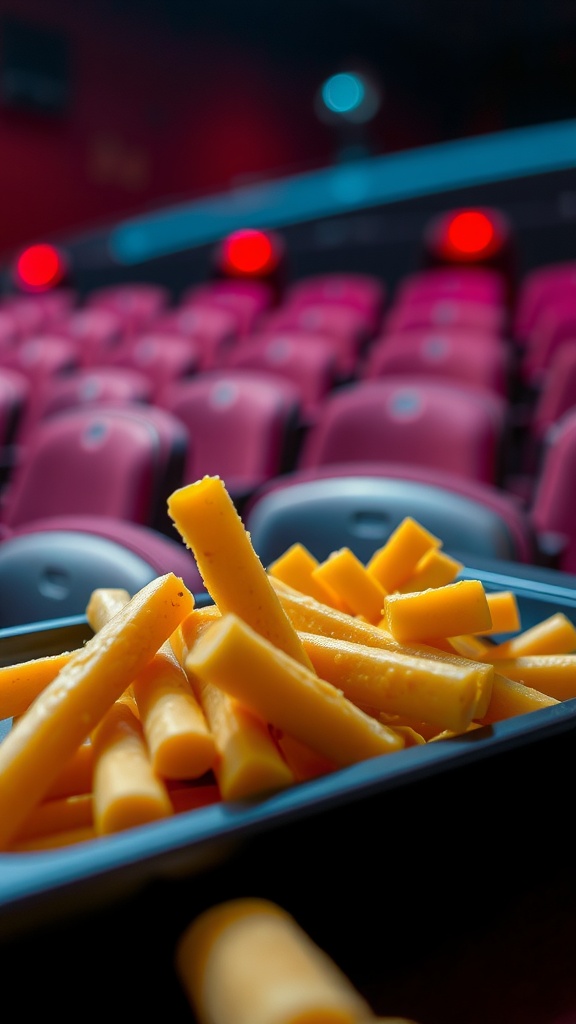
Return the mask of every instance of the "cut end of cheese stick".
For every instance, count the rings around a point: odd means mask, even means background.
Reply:
[[[440,587],[414,593],[395,593],[388,596],[385,603],[385,621],[390,632],[398,641],[405,642],[425,641],[434,638],[447,638],[469,633],[486,633],[492,629],[492,619],[485,589],[480,580],[463,580]]]
[[[369,1004],[333,960],[315,943],[290,914],[273,902],[256,898],[240,898],[213,907],[199,915],[179,938],[175,954],[176,971],[199,1024],[296,1024],[355,1024],[373,1019]]]
[[[100,835],[116,832],[169,816],[174,812],[165,784],[154,774],[140,723],[125,703],[117,702],[104,716],[93,733],[94,759],[94,784],[93,797],[95,830]]]

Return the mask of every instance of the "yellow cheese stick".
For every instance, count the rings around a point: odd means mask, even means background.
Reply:
[[[86,617],[94,632],[98,631],[125,605],[130,601],[130,593],[124,588],[102,588],[94,588],[91,594],[86,609]]]
[[[271,729],[284,758],[292,771],[296,781],[301,782],[329,774],[337,769],[338,765],[315,750],[294,737],[279,730]]]
[[[10,852],[17,853],[36,852],[61,848],[96,839],[97,835],[92,825],[48,834],[31,838],[14,841],[10,846]]]
[[[489,702],[493,676],[492,665],[470,661],[459,664],[387,651],[318,635],[301,633],[300,637],[319,677],[330,682],[344,693],[354,703],[436,725],[441,729],[463,730],[476,717],[478,701],[481,694],[483,709]]]
[[[318,559],[301,543],[294,543],[277,559],[268,566],[268,573],[283,581],[296,589],[308,594],[317,600],[350,613],[350,608],[326,585],[324,580],[314,578],[313,573],[320,563]]]
[[[150,662],[133,680],[133,692],[139,712],[154,769],[164,779],[178,780],[199,778],[213,767],[216,757],[215,738],[210,728],[204,711],[193,691],[183,666],[176,657],[168,640]]]
[[[125,702],[116,701],[98,723],[92,735],[94,751],[94,776],[93,789],[94,823],[96,833],[100,835],[117,832],[155,820],[167,817],[174,813],[165,784],[154,772],[140,722]]]
[[[269,577],[252,545],[250,537],[221,479],[216,476],[206,476],[200,480],[175,490],[168,499],[168,512],[187,547],[191,549],[207,590],[222,614],[232,611],[276,647],[310,668],[309,662],[297,635],[272,588]]]
[[[560,701],[520,682],[507,678],[496,671],[494,675],[491,699],[485,714],[476,720],[481,724],[490,724],[533,711],[558,704]]]
[[[515,636],[496,645],[492,644],[488,647],[486,656],[491,660],[531,655],[552,654],[568,654],[576,651],[576,627],[570,619],[562,612],[556,612]]]
[[[382,617],[386,592],[374,576],[370,575],[361,561],[347,546],[334,552],[313,571],[313,578],[323,583],[337,594],[340,599],[348,605],[352,614],[363,616],[368,622],[377,623]]]
[[[18,832],[17,841],[19,842],[65,831],[93,826],[93,800],[91,792],[79,795],[55,799],[44,800],[34,808]]]
[[[171,572],[151,581],[70,659],[53,681],[40,694],[0,744],[0,849],[6,848],[32,809],[44,796],[68,760],[91,732],[110,706],[121,696],[130,680],[145,666],[182,619],[192,610],[194,598],[181,580]]]
[[[287,788],[295,783],[295,777],[273,740],[267,725],[261,717],[208,681],[198,679],[198,684],[201,701],[215,741],[217,754],[212,768],[223,800],[240,800]]]
[[[164,779],[190,779],[200,777],[212,767],[216,754],[215,744],[203,711],[192,690],[183,666],[175,656],[170,640],[167,640],[149,663],[132,681],[131,689],[142,725],[154,771]],[[87,609],[87,616],[94,629],[98,629],[130,599],[127,591],[100,588],[93,591]]]
[[[424,640],[436,637],[447,637],[470,633],[490,631],[492,622],[485,589],[481,581],[470,579],[419,592],[404,594],[396,593],[388,595],[385,602],[385,618],[389,631],[397,640],[407,642]]]
[[[420,560],[429,550],[441,547],[441,541],[414,519],[409,516],[404,518],[388,538],[385,544],[373,554],[367,564],[367,571],[374,576],[388,593],[396,591],[414,572]]]
[[[0,720],[19,716],[23,714],[38,695],[56,676],[61,669],[70,659],[73,652],[66,652],[56,655],[46,656],[15,664],[0,667]]]
[[[210,682],[190,675],[190,680],[206,716],[214,741],[217,753],[212,767],[223,799],[240,800],[285,788],[297,781],[294,774],[283,757],[265,722]],[[199,638],[221,615],[213,605],[202,608],[195,608],[181,625],[179,632],[183,660]]]
[[[275,903],[260,898],[238,898],[214,906],[197,916],[179,938],[175,949],[175,968],[198,1024],[357,1024],[373,1020],[370,1006],[332,959],[318,946],[289,913]]]
[[[459,561],[437,548],[433,547],[419,560],[413,572],[404,584],[400,585],[397,589],[400,593],[405,593],[428,589],[434,587],[446,585],[454,581],[464,566]]]
[[[218,687],[245,704],[273,726],[289,733],[320,752],[340,766],[348,765],[367,758],[396,751],[403,747],[403,740],[391,729],[382,725],[359,709],[331,684],[319,679],[316,674],[277,648],[235,615],[228,613],[203,633],[187,655],[185,668],[195,676]]]
[[[492,622],[490,630],[484,630],[482,635],[487,636],[500,633],[513,633],[521,628],[521,618],[516,596],[512,591],[500,591],[498,592],[487,592],[486,597],[490,611]]]
[[[313,633],[375,647],[381,649],[449,661],[459,665],[467,660],[455,652],[449,643],[444,646],[421,643],[406,643],[396,640],[388,630],[364,621],[357,617],[348,615],[321,603],[278,580],[272,578],[272,583],[286,612],[298,633]]]
[[[53,799],[90,793],[92,789],[93,777],[93,749],[91,740],[87,739],[80,745],[62,768],[45,793],[45,799]]]
[[[527,655],[515,658],[501,659],[494,663],[497,672],[509,678],[541,692],[560,701],[568,700],[576,696],[576,654],[567,654],[563,655]]]

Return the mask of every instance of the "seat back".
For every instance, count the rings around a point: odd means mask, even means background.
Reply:
[[[133,594],[156,576],[173,571],[193,593],[201,593],[204,587],[193,556],[177,538],[172,539],[147,526],[111,518],[87,515],[58,517],[30,522],[12,532],[0,545],[0,628],[34,622],[84,614],[93,589],[100,587],[119,587]]]
[[[137,404],[120,405],[109,403],[65,410],[48,418],[40,431],[34,432],[11,476],[3,496],[2,520],[9,529],[38,518],[74,513],[106,515],[152,526],[165,533],[174,531],[166,509],[166,501],[173,489],[181,484],[188,445],[188,434],[184,425],[164,410]]]
[[[508,408],[505,398],[482,389],[435,379],[399,375],[385,379],[356,381],[327,396],[317,420],[305,436],[298,462],[299,469],[341,462],[365,460],[396,462],[432,467],[490,484],[500,484],[503,471],[503,451],[508,422]]]
[[[576,518],[574,510],[576,470],[576,409],[570,409],[552,426],[546,435],[542,447],[540,464],[533,491],[529,510],[534,529],[538,537],[540,546],[544,554],[554,566],[568,573],[576,573]]]
[[[255,549],[266,566],[281,555],[294,543],[301,542],[320,560],[346,545],[365,563],[406,516],[411,516],[442,540],[444,549],[469,565],[481,557],[530,563],[536,553],[529,519],[514,497],[489,486],[470,482],[452,474],[395,464],[358,463],[325,468],[318,476],[312,471],[296,472],[269,484],[256,493],[246,510],[245,521]]]
[[[308,335],[304,332],[279,332],[276,336],[248,339],[237,345],[227,361],[230,367],[262,371],[292,382],[296,385],[300,394],[303,416],[307,424],[314,422],[323,400],[336,384],[338,377],[337,357],[329,340],[314,334]]]
[[[383,335],[378,338],[369,349],[361,375],[365,380],[383,377],[393,374],[399,375],[415,374],[462,382],[468,385],[485,387],[506,398],[510,390],[512,363],[511,354],[504,340],[499,335],[469,330],[429,330],[423,329]]]
[[[298,443],[301,411],[298,388],[292,382],[254,371],[233,369],[203,373],[193,378],[171,384],[159,397],[158,402],[185,425],[190,437],[190,448],[184,476],[189,482],[208,474],[221,476],[235,501],[242,502],[264,481],[292,467],[295,447]]]
[[[28,402],[17,436],[19,445],[25,445],[31,434],[46,417],[73,407],[102,403],[149,402],[152,398],[152,386],[145,375],[134,370],[102,366],[82,367],[70,374],[50,376],[40,383],[32,400]]]

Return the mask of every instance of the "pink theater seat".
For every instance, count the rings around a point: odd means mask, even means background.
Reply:
[[[333,551],[348,545],[365,563],[405,516],[412,516],[442,541],[444,550],[473,565],[476,558],[485,558],[532,563],[537,552],[530,520],[521,502],[498,488],[438,469],[395,462],[360,462],[344,462],[286,474],[261,486],[248,503],[244,518],[256,551],[267,566],[295,543],[301,543],[319,559],[324,559]]]
[[[576,259],[539,265],[527,273],[521,281],[519,286],[514,317],[514,337],[522,344],[529,338],[542,311],[562,297],[574,292],[576,285]]]
[[[576,521],[575,510],[576,450],[576,409],[570,409],[557,421],[547,433],[529,509],[531,518],[542,552],[553,566],[567,573],[576,573]]]
[[[236,313],[219,305],[198,299],[188,306],[179,306],[165,312],[152,323],[150,330],[156,333],[173,334],[177,337],[183,337],[197,348],[201,370],[214,369],[225,365],[229,354],[233,349],[241,333],[241,321]]]
[[[133,340],[121,346],[111,361],[116,368],[132,370],[147,378],[149,386],[150,400],[154,402],[162,390],[170,383],[193,376],[200,370],[200,355],[199,344],[190,339],[170,334],[163,334],[159,332],[151,332],[136,336]]]
[[[26,376],[30,390],[29,401],[33,402],[38,392],[43,386],[45,381],[74,372],[81,366],[77,347],[71,339],[59,335],[43,334],[23,340],[14,348],[0,350],[0,365],[16,371]]]
[[[167,514],[166,501],[173,489],[181,484],[189,440],[188,432],[183,424],[164,410],[135,403],[121,405],[106,403],[70,408],[47,418],[40,429],[31,435],[3,493],[0,520],[10,530],[32,520],[65,514],[84,514],[105,515],[151,526],[163,533],[173,533],[173,526]]]
[[[95,366],[105,364],[111,359],[123,340],[124,324],[120,314],[111,309],[93,307],[74,309],[59,325],[59,333],[73,340],[78,347],[81,366]]]
[[[540,388],[536,396],[529,424],[530,433],[534,441],[540,445],[549,429],[560,419],[563,414],[576,405],[576,337],[574,343],[561,346],[552,356],[543,376]]]
[[[328,272],[310,275],[294,282],[285,291],[283,305],[294,309],[325,302],[350,307],[357,310],[364,316],[367,328],[371,335],[375,335],[379,329],[387,298],[387,286],[383,279],[370,274],[335,272]]]
[[[554,301],[542,306],[540,313],[523,347],[520,369],[523,380],[532,388],[539,389],[551,360],[557,351],[563,346],[576,346],[576,289],[566,294],[556,294]]]
[[[122,318],[125,334],[130,335],[147,328],[158,315],[169,307],[171,296],[168,288],[156,282],[126,282],[94,288],[85,299],[85,307],[111,310]]]
[[[287,331],[266,337],[256,336],[252,339],[247,339],[233,349],[228,361],[228,366],[268,372],[282,379],[291,380],[299,389],[301,401],[301,414],[306,426],[314,422],[323,400],[336,384],[338,379],[337,360],[333,346],[325,337],[303,332],[291,332]]]
[[[32,400],[28,402],[17,433],[18,447],[27,444],[32,434],[47,417],[69,408],[107,402],[117,403],[152,402],[153,388],[147,376],[135,370],[108,366],[96,366],[94,367],[82,367],[70,374],[51,377],[42,382]]]
[[[226,310],[236,317],[238,333],[243,337],[256,329],[261,317],[271,309],[275,301],[274,291],[267,283],[257,280],[244,280],[228,278],[208,281],[192,286],[182,294],[179,305],[184,308],[193,307],[197,305],[210,305]]]
[[[166,388],[157,401],[185,425],[190,437],[190,446],[185,472],[186,481],[191,482],[207,474],[221,476],[235,502],[240,506],[259,484],[292,466],[301,426],[301,410],[299,390],[293,382],[256,371],[232,368],[225,370],[206,372],[188,380],[177,382]]]
[[[330,339],[333,345],[337,360],[339,379],[348,379],[354,376],[363,353],[371,338],[363,313],[349,306],[344,306],[323,301],[300,307],[282,306],[272,312],[261,322],[258,333],[266,338],[284,331],[301,331],[307,334],[316,334]]]
[[[427,327],[443,329],[447,328],[462,329],[471,329],[487,333],[502,334],[506,324],[506,314],[501,307],[469,298],[438,294],[430,294],[424,296],[392,304],[385,318],[384,329],[388,333]]]
[[[510,350],[501,337],[467,329],[423,329],[382,335],[370,347],[360,375],[364,379],[374,379],[396,374],[404,375],[415,374],[462,382],[469,385],[483,387],[505,397],[510,393],[512,362]]]
[[[500,396],[481,389],[432,378],[398,375],[387,379],[361,380],[342,387],[326,398],[318,419],[305,436],[298,463],[300,469],[341,462],[366,460],[407,463],[439,469],[485,483],[497,484],[501,482],[503,449],[507,426],[507,401]]]
[[[29,386],[26,376],[15,371],[0,366],[0,486],[4,487],[10,475],[17,460],[17,439],[26,412],[29,395]]]
[[[412,302],[435,297],[440,297],[472,302],[499,308],[505,307],[507,293],[505,280],[498,271],[491,267],[446,265],[420,269],[401,278],[394,292],[394,303]]]
[[[15,294],[2,297],[0,301],[0,311],[9,313],[18,326],[18,334],[21,339],[41,333],[57,331],[60,322],[76,305],[77,297],[72,289],[57,289],[51,292],[34,295]]]

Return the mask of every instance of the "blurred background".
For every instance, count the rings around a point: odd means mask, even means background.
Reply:
[[[16,0],[0,3],[0,181],[4,198],[0,223],[0,258],[39,236],[80,230],[159,205],[374,154],[381,155],[492,132],[572,118],[576,111],[576,3],[572,0],[482,0],[291,0],[283,5],[257,0],[213,0],[209,3],[162,0]],[[344,74],[357,74],[363,96],[345,91],[356,87]]]

